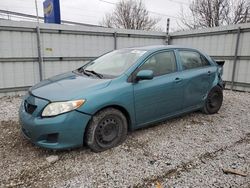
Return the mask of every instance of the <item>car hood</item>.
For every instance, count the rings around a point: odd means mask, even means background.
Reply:
[[[75,99],[78,97],[84,97],[84,93],[94,91],[108,86],[108,84],[112,81],[109,79],[102,79],[90,77],[86,77],[81,75],[76,74],[72,72],[68,72],[68,73],[58,75],[42,81],[31,88],[30,91],[35,96],[50,100],[51,101],[62,101],[66,100]]]

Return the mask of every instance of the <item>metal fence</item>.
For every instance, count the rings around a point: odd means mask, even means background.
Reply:
[[[43,79],[47,78],[54,75],[74,69],[104,53],[112,50],[126,47],[152,45],[166,44],[166,33],[160,32],[136,31],[132,30],[114,29],[100,27],[86,26],[75,26],[47,24],[40,24],[41,55],[44,59],[39,58],[39,48],[37,23],[28,22],[19,22],[2,20],[0,23],[0,96],[16,94],[25,90],[36,83],[40,81],[40,72]],[[192,47],[202,50],[216,59],[226,61],[224,68],[224,74],[223,78],[227,83],[227,88],[245,91],[250,91],[250,24],[244,24],[230,26],[199,30],[184,32],[171,33],[169,40],[170,44]]]
[[[213,28],[191,31],[172,33],[171,36],[170,43],[176,45],[187,46],[196,48],[201,50],[205,52],[212,57],[217,60],[225,60],[224,70],[223,77],[227,84],[226,88],[244,91],[250,91],[250,24],[240,24],[238,25],[233,25],[221,27]]]
[[[112,50],[127,47],[165,44],[166,34],[162,32],[153,32],[103,28],[105,27],[82,26],[57,25],[51,24],[40,24],[41,54],[43,58],[43,63],[39,57],[39,45],[38,38],[39,34],[36,23],[28,22],[0,21],[0,96],[13,94],[17,94],[21,91],[27,90],[31,86],[40,81],[40,73],[42,74],[42,78],[44,79],[60,73],[72,70],[97,57],[102,54]]]

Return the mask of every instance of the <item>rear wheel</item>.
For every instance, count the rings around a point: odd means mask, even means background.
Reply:
[[[127,126],[128,128],[127,120],[123,113],[116,109],[112,108],[107,108],[103,110],[94,115],[87,128],[86,133],[85,142],[88,146],[90,148],[94,151],[97,152],[103,151],[116,146],[123,142],[126,138],[127,132]]]
[[[212,88],[208,95],[203,108],[202,111],[206,114],[213,114],[218,112],[222,104],[223,100],[223,93],[222,88],[218,87],[220,86],[214,86],[216,87]]]

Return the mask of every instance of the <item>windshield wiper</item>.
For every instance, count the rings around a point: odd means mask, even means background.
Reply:
[[[83,71],[81,72],[88,76],[90,76],[90,74],[88,74],[86,70],[84,68],[82,69]]]
[[[87,71],[87,73],[91,73],[99,77],[99,78],[103,78],[103,75],[94,71],[95,70],[88,70],[84,69],[85,74]]]
[[[85,67],[82,67],[78,69],[75,71],[79,71],[77,72],[82,73],[88,76],[90,76],[90,74],[86,72],[87,71],[83,68]]]

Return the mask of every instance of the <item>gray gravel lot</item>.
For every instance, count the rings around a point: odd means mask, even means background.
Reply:
[[[20,102],[20,97],[5,97],[0,99],[0,123],[1,128],[0,137],[0,187],[159,187],[250,187],[250,93],[224,91],[224,102],[222,107],[218,114],[212,115],[207,115],[197,112],[177,118],[161,123],[149,128],[136,131],[129,134],[126,142],[120,146],[110,150],[100,153],[94,153],[86,148],[81,148],[70,151],[59,151],[55,152],[39,148],[33,145],[23,138],[20,134],[17,113]],[[230,174],[226,174],[222,171],[229,168],[247,174],[246,177]],[[45,160],[47,156],[56,155],[60,158],[55,163],[51,164]]]

